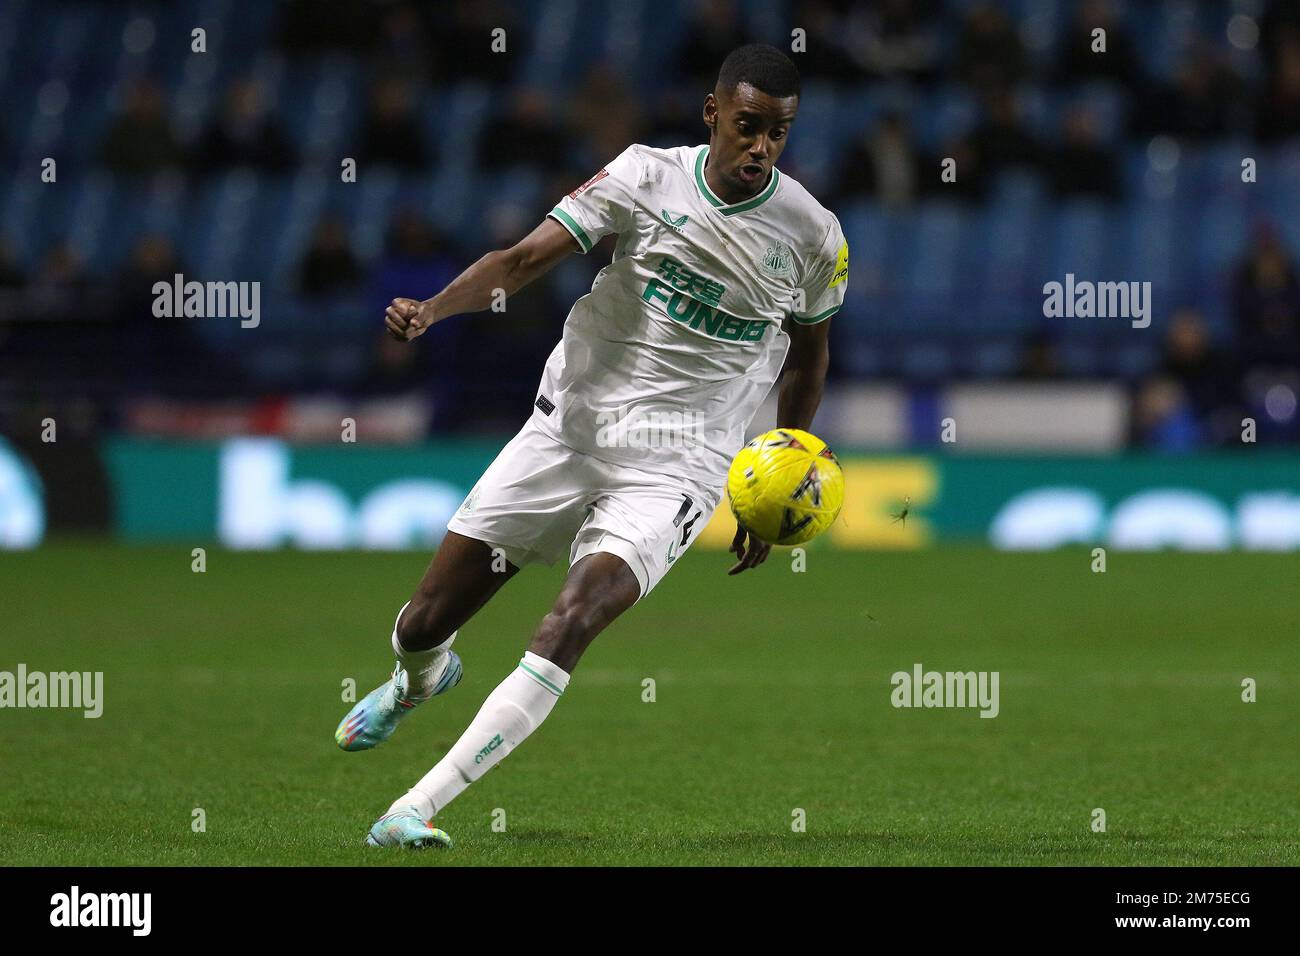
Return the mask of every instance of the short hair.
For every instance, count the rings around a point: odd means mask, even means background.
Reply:
[[[731,91],[743,82],[762,92],[775,98],[782,98],[800,95],[800,75],[794,63],[779,49],[768,44],[754,43],[738,47],[727,55],[721,66],[717,81],[717,89]]]

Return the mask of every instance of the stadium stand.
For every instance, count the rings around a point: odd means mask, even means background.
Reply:
[[[304,394],[381,395],[407,391],[433,403],[433,430],[492,429],[519,420],[570,301],[585,290],[610,249],[575,259],[523,294],[492,325],[450,321],[398,358],[382,342],[378,317],[393,295],[430,295],[468,262],[529,230],[561,195],[633,140],[661,146],[704,141],[698,109],[720,57],[738,41],[787,42],[792,25],[808,29],[808,53],[794,55],[807,81],[797,126],[782,166],[840,216],[854,256],[849,298],[834,324],[833,379],[844,386],[863,379],[922,389],[957,380],[1107,380],[1142,396],[1173,391],[1172,411],[1143,419],[1132,440],[1157,447],[1227,443],[1231,417],[1300,380],[1300,288],[1292,252],[1300,246],[1300,21],[1295,4],[1206,2],[755,2],[449,3],[217,0],[103,3],[11,0],[0,8],[0,82],[6,119],[0,138],[0,411],[8,420],[55,402],[93,406],[93,427],[116,427],[139,397],[247,401]],[[175,270],[191,278],[261,282],[261,324],[255,340],[237,323],[203,320],[182,327],[151,316],[149,287]],[[1152,282],[1154,313],[1146,331],[1105,319],[1045,320],[1042,285],[1070,273],[1084,279]],[[1268,429],[1269,440],[1296,441],[1300,415]],[[1235,355],[1233,374],[1204,370],[1204,356]],[[1108,54],[1090,54],[1091,28],[1106,25]],[[490,30],[504,27],[508,54],[489,52]],[[940,162],[957,159],[957,183],[941,182]],[[55,184],[41,180],[47,158],[58,164]],[[356,183],[339,175],[346,159],[356,160]],[[1258,172],[1243,182],[1243,159]]]

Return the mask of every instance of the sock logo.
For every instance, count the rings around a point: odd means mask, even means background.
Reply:
[[[496,734],[492,739],[475,757],[475,765],[479,764],[504,742],[500,734]]]

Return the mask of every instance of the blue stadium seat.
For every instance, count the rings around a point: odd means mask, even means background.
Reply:
[[[899,368],[902,374],[911,379],[923,382],[937,382],[945,380],[953,376],[955,369],[953,350],[946,342],[935,340],[929,341],[910,341],[902,344]]]
[[[961,85],[947,84],[938,86],[920,108],[911,117],[918,143],[928,152],[936,151],[955,138],[968,134],[976,125],[980,117],[980,108],[977,100],[971,91]]]
[[[962,372],[980,378],[1000,378],[1013,376],[1020,366],[1022,349],[1019,341],[1015,339],[991,337],[975,340],[961,348],[959,352],[960,360],[959,367]]]
[[[941,325],[959,320],[967,312],[957,305],[962,294],[960,265],[962,252],[970,242],[969,213],[960,207],[942,202],[925,202],[902,221],[908,233],[906,259],[907,267],[903,277],[903,292],[911,304],[910,313],[928,324]]]
[[[1041,238],[1042,220],[1039,203],[1027,192],[1007,194],[1007,199],[990,203],[980,212],[970,254],[976,267],[971,270],[978,296],[964,306],[972,311],[979,328],[992,332],[1022,329],[1041,314],[1041,286],[1048,278],[1040,262],[1044,245]]]
[[[1182,281],[1184,270],[1180,265],[1186,249],[1185,237],[1181,232],[1182,208],[1173,200],[1142,199],[1128,210],[1119,241],[1125,272],[1130,278],[1153,282],[1157,288],[1166,289],[1174,287]]]
[[[1112,257],[1117,229],[1115,219],[1107,205],[1099,202],[1083,200],[1070,200],[1059,206],[1052,216],[1055,229],[1048,275],[1058,281],[1063,281],[1067,273],[1073,273],[1079,279],[1102,281],[1114,273]]]
[[[1132,335],[1128,337],[1122,345],[1106,349],[1105,355],[1107,359],[1106,373],[1127,380],[1139,380],[1151,374],[1159,364],[1160,358],[1159,331],[1154,320],[1150,329],[1142,330],[1132,330]]]
[[[1099,376],[1102,366],[1101,350],[1097,342],[1085,340],[1064,334],[1055,349],[1060,368],[1068,377],[1083,378],[1093,378]]]

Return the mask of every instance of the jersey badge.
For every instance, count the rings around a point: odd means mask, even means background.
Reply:
[[[787,244],[779,241],[768,247],[760,264],[761,270],[769,275],[780,278],[790,275],[792,271],[792,251]]]
[[[609,175],[607,168],[602,168],[587,181],[568,194],[570,199],[574,199],[585,190]]]

